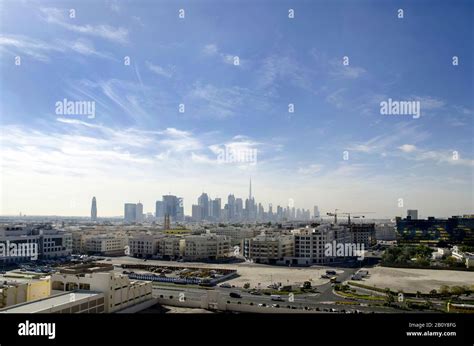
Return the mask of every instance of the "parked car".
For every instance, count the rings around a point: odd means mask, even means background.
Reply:
[[[229,295],[230,297],[235,298],[241,298],[241,295],[240,294],[235,292],[231,292]]]
[[[225,288],[231,288],[231,285],[227,283],[223,283],[225,284],[222,284],[218,287]]]

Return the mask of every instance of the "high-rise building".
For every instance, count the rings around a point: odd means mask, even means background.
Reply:
[[[407,212],[407,217],[410,217],[412,221],[413,220],[417,220],[418,218],[418,210],[412,210],[408,209]]]
[[[203,220],[203,209],[201,205],[192,205],[192,219],[195,221],[199,221]]]
[[[320,218],[320,214],[317,204],[315,207],[314,205],[313,218],[316,219]]]
[[[227,217],[229,221],[234,220],[235,218],[235,209],[236,211],[235,202],[235,198],[233,194],[230,194],[228,197],[228,204],[227,202],[228,209],[228,213]]]
[[[96,198],[95,195],[92,199],[91,212],[91,221],[97,221],[97,209]]]
[[[160,218],[164,217],[163,204],[163,202],[158,200],[157,202],[156,200],[155,211],[155,216],[156,218]]]
[[[198,199],[198,206],[202,207],[201,208],[201,215],[200,219],[202,220],[206,220],[209,219],[210,212],[209,203],[209,198],[207,194],[206,193],[202,193],[200,197]]]
[[[139,202],[136,206],[136,221],[139,222],[143,221],[143,204]]]
[[[220,198],[216,198],[212,201],[211,206],[212,204],[212,217],[216,220],[220,220],[221,216],[221,200]]]
[[[183,202],[182,198],[178,198],[177,196],[171,195],[164,195],[163,198],[163,211],[164,215],[168,214],[174,222],[175,221],[181,221],[184,219],[184,215]]]
[[[127,222],[136,222],[137,218],[137,205],[133,203],[125,203],[124,208],[124,221]]]
[[[235,203],[235,215],[238,220],[241,220],[243,216],[243,202],[242,198],[236,198]]]

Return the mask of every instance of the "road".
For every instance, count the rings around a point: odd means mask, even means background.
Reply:
[[[218,291],[226,301],[235,304],[251,304],[255,306],[259,304],[265,304],[267,308],[271,309],[273,304],[278,304],[280,309],[288,309],[288,305],[292,309],[317,311],[324,312],[331,312],[333,308],[339,312],[343,310],[351,312],[361,312],[368,313],[375,312],[379,313],[396,312],[401,311],[380,307],[371,307],[363,305],[342,305],[334,303],[337,301],[342,301],[343,299],[332,294],[334,298],[332,301],[323,301],[320,294],[302,294],[294,295],[291,302],[287,296],[282,296],[283,301],[273,301],[269,295],[253,295],[239,288],[233,288],[229,289],[217,287],[212,290]],[[197,288],[188,288],[185,286],[164,286],[154,285],[153,292],[154,297],[179,301],[180,295],[188,301],[193,301],[200,302],[202,297],[206,294],[206,290]],[[235,292],[240,294],[242,298],[233,298],[229,296],[230,292]]]

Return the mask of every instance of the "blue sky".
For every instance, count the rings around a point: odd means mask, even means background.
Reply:
[[[187,214],[201,192],[225,199],[228,193],[246,196],[251,175],[257,201],[286,206],[291,197],[297,207],[311,208],[318,204],[323,212],[336,208],[352,211],[374,211],[379,217],[405,214],[406,208],[419,208],[421,216],[443,216],[473,212],[473,102],[473,3],[469,1],[39,1],[6,1],[0,4],[1,141],[2,193],[0,214],[88,215],[92,196],[97,196],[100,215],[121,215],[124,202],[142,200],[146,211],[153,211],[154,201],[167,192],[183,196]],[[420,102],[421,117],[380,115],[380,102],[388,99]],[[257,164],[223,163],[216,160],[216,149],[222,147],[258,150]],[[94,120],[82,115],[56,115],[55,103],[64,99],[75,101],[95,101],[96,113]],[[404,9],[404,19],[397,18],[397,9]],[[295,10],[295,18],[288,19],[288,9]],[[459,57],[459,66],[452,65],[452,56]],[[185,19],[178,18],[179,9],[185,9]],[[289,103],[294,104],[295,113],[287,113]],[[349,58],[349,66],[342,65],[344,55]],[[179,104],[185,104],[185,113],[178,112]],[[404,207],[398,208],[398,198],[404,199]],[[343,160],[343,151],[349,152],[349,160]],[[70,9],[75,9],[75,18],[69,18]],[[123,64],[126,56],[130,57],[130,65]],[[14,65],[19,55],[22,65]]]

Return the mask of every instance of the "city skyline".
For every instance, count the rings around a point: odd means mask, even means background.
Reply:
[[[210,196],[247,195],[248,187],[245,177],[252,176],[261,204],[286,205],[290,199],[306,210],[317,204],[323,210],[374,210],[374,217],[395,217],[410,208],[441,217],[472,213],[474,203],[473,180],[473,54],[465,42],[472,41],[471,19],[472,3],[462,2],[457,6],[425,6],[421,3],[404,3],[404,18],[397,17],[397,2],[367,3],[339,2],[335,4],[297,3],[293,20],[288,17],[289,1],[269,7],[262,3],[248,7],[235,3],[196,4],[184,1],[185,17],[180,19],[177,7],[167,3],[152,9],[123,2],[113,8],[107,3],[76,3],[74,19],[65,4],[48,5],[10,1],[1,3],[3,13],[1,24],[0,48],[2,80],[0,132],[1,188],[0,215],[90,215],[90,198],[97,196],[100,216],[120,216],[124,201],[141,201],[150,212],[158,196],[171,193],[184,199],[185,214],[189,216],[196,197],[205,190]],[[418,102],[420,114],[412,116],[382,113],[382,102]],[[89,102],[82,112],[74,103],[71,113],[67,102]],[[437,33],[437,45],[432,42],[433,32]]]

